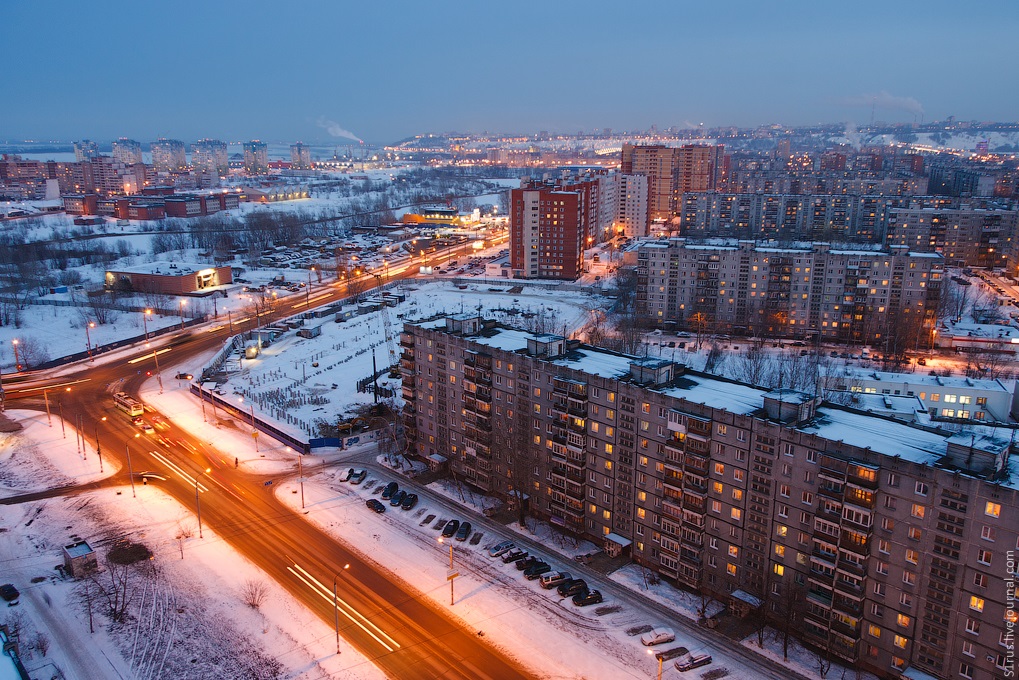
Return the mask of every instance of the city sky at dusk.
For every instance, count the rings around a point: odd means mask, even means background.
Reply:
[[[1019,104],[1013,70],[1019,6],[1007,0],[954,3],[939,1],[922,3],[824,2],[635,3],[599,2],[553,4],[384,2],[212,3],[5,3],[0,9],[0,41],[7,65],[4,90],[9,101],[0,119],[0,139],[112,139],[124,135],[146,142],[158,137],[330,141],[345,132],[381,144],[423,132],[517,132],[686,127],[692,124],[749,126],[774,122],[792,125],[839,121],[870,122],[873,108],[877,121],[906,122],[945,119],[1016,120]]]

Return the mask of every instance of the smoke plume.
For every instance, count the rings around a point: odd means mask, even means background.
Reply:
[[[840,100],[843,106],[851,107],[870,108],[886,111],[901,111],[917,116],[924,115],[924,109],[918,100],[912,97],[891,95],[888,91],[883,90],[877,93],[864,94],[847,97]]]
[[[334,121],[327,119],[323,116],[318,119],[317,124],[320,127],[326,130],[331,136],[351,139],[363,143],[363,140],[358,137],[351,132],[343,128],[337,123]]]

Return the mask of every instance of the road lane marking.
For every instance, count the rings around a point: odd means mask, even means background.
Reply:
[[[392,644],[388,644],[342,609],[340,611],[352,621],[370,635],[390,652],[394,651],[393,646],[400,649],[401,645],[370,620],[362,614],[348,602],[337,596],[337,603],[342,604]],[[331,603],[333,602],[333,592],[299,565],[294,563],[294,567],[302,573],[300,575],[292,567],[287,569],[310,587],[324,599]]]
[[[155,451],[150,451],[150,455],[151,455],[159,460],[176,473],[191,485],[197,485],[197,488],[204,493],[209,489],[199,482],[193,477],[187,473],[180,467],[161,454]]]

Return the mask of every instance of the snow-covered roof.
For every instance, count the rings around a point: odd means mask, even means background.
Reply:
[[[946,453],[946,436],[907,425],[907,424],[870,415],[831,407],[817,408],[817,417],[809,423],[796,429],[834,441],[840,441],[890,456],[897,456],[919,464],[932,465]]]
[[[212,264],[203,264],[184,262],[156,261],[153,262],[113,269],[109,270],[117,273],[136,274],[154,274],[168,276],[175,276],[188,275],[206,269],[211,269],[216,266]]]
[[[847,366],[845,370],[848,378],[860,380],[877,381],[891,385],[897,385],[924,386],[933,388],[942,387],[962,389],[975,389],[1010,393],[1007,387],[997,379],[990,379],[972,378],[957,376],[935,376],[912,373],[898,373],[867,370]]]

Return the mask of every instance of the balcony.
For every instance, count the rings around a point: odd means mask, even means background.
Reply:
[[[400,346],[407,348],[414,348],[414,335],[406,333],[400,333]]]
[[[399,363],[400,369],[413,373],[415,368],[415,364],[413,360],[401,359]]]
[[[415,358],[413,350],[406,350],[400,355],[400,359],[406,361],[413,362]]]
[[[682,521],[685,515],[681,506],[668,500],[664,500],[662,503],[662,512],[666,515]]]
[[[565,491],[566,496],[575,500],[582,501],[584,500],[584,488],[579,485],[567,483]]]

